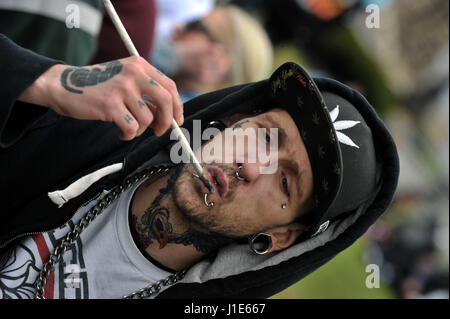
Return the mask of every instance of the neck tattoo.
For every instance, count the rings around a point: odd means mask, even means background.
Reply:
[[[163,249],[168,243],[181,244],[185,246],[194,246],[196,250],[206,254],[222,246],[231,242],[231,239],[220,236],[202,233],[192,229],[188,229],[182,233],[176,233],[170,221],[170,210],[161,204],[162,199],[166,197],[172,191],[176,181],[180,175],[184,166],[180,164],[169,178],[166,186],[160,189],[158,194],[139,220],[133,213],[132,218],[132,227],[135,231],[138,243],[144,250],[156,241],[159,245],[159,249]]]

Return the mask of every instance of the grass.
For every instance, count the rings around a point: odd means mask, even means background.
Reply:
[[[366,273],[365,270],[367,265],[363,259],[364,250],[367,245],[367,240],[362,238],[349,248],[342,252],[329,262],[296,284],[275,295],[270,299],[384,299],[395,298],[393,292],[380,281],[380,288],[367,288],[365,282],[370,273]]]

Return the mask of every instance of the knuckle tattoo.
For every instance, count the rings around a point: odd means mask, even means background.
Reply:
[[[128,114],[127,113],[124,117],[124,118],[128,125],[129,124],[132,122],[133,122],[133,118]]]
[[[158,75],[162,76],[163,77],[166,75],[158,69],[155,69]]]
[[[150,79],[149,83],[154,86],[157,87],[159,87],[159,85],[155,80],[151,79]]]

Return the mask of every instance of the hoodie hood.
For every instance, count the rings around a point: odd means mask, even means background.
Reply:
[[[339,219],[331,222],[326,229],[314,237],[301,241],[282,251],[264,255],[255,255],[246,244],[235,243],[224,247],[191,267],[182,280],[161,292],[156,298],[267,298],[289,287],[329,261],[339,253],[347,248],[363,235],[390,206],[397,185],[399,172],[399,162],[395,144],[388,130],[369,103],[356,91],[334,80],[317,77],[314,81],[320,90],[330,92],[346,99],[355,106],[371,130],[376,156],[376,190],[373,195],[348,208]],[[183,127],[192,132],[193,120],[201,120],[202,130],[209,122],[234,114],[254,114],[278,106],[271,96],[271,79],[263,81],[236,86],[202,95],[185,103],[185,122]],[[142,136],[137,140],[125,161],[123,173],[129,174],[143,166],[148,165],[146,159],[152,158],[158,151],[170,149],[170,131],[161,137]]]

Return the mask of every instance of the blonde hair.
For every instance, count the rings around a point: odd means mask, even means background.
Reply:
[[[270,40],[265,30],[258,20],[236,6],[228,5],[229,6],[219,7],[225,11],[229,24],[227,28],[222,30],[217,36],[218,40],[222,42],[231,57],[231,67],[228,76],[228,81],[227,85],[234,85],[238,84],[258,81],[266,78],[272,70],[273,64],[273,48]]]

